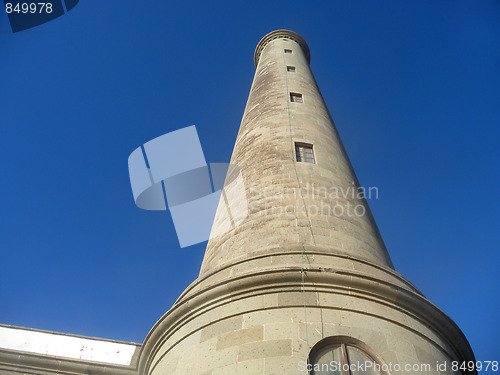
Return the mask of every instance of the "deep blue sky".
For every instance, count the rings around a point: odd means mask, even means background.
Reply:
[[[295,2],[243,1],[224,2],[110,1],[83,0],[71,12],[49,23],[12,35],[6,15],[0,15],[0,54],[1,177],[2,224],[0,228],[0,323],[131,341],[142,342],[148,331],[198,273],[205,244],[180,250],[169,214],[143,211],[134,206],[127,170],[127,156],[141,144],[167,132],[196,124],[208,162],[228,162],[254,74],[253,51],[260,38],[274,29],[289,28],[301,34],[309,44],[312,57],[311,66],[362,185],[379,187],[380,197],[369,202],[397,270],[415,284],[430,299],[454,319],[468,337],[478,360],[500,360],[498,341],[500,335],[499,226],[500,54],[500,3],[496,0],[359,1],[349,0]]]

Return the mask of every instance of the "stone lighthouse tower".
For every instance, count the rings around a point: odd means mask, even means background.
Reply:
[[[186,374],[203,375],[244,374],[460,374],[459,363],[475,360],[465,336],[451,319],[422,295],[412,284],[395,271],[339,136],[310,69],[310,50],[301,36],[289,30],[277,30],[265,36],[255,50],[256,72],[230,163],[237,166],[243,180],[248,214],[242,222],[221,232],[220,227],[231,227],[231,215],[226,214],[226,203],[221,200],[199,276],[152,329],[143,346],[139,366],[139,374]],[[231,207],[242,203],[235,199]]]

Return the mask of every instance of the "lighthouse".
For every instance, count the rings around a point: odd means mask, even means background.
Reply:
[[[241,175],[245,194],[231,194],[232,185],[228,183],[218,208],[199,276],[181,295],[170,310],[156,323],[143,344],[139,360],[138,374],[156,375],[167,374],[221,375],[230,374],[342,374],[467,374],[459,365],[475,359],[469,343],[457,325],[407,280],[395,270],[366,200],[367,190],[361,187],[310,68],[311,53],[305,40],[297,33],[287,30],[277,30],[266,35],[257,45],[254,58],[256,71],[230,162]],[[245,219],[235,225],[230,210],[238,210],[239,203],[249,208]],[[229,171],[226,181],[232,181]]]

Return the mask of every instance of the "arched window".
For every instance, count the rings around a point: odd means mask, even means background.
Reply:
[[[321,341],[313,347],[309,356],[308,367],[310,375],[387,375],[383,365],[370,354],[370,350],[361,341],[346,337],[331,337]]]

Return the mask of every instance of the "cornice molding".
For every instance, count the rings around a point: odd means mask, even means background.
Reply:
[[[281,30],[276,30],[269,33],[261,39],[257,46],[255,51],[254,58],[255,67],[257,67],[259,62],[260,56],[265,46],[274,40],[280,38],[293,40],[299,44],[303,51],[307,61],[310,65],[310,51],[308,46],[304,39],[298,34],[290,30],[280,29]]]
[[[353,270],[328,270],[317,268],[308,268],[306,280],[302,285],[301,267],[286,267],[279,269],[275,269],[227,278],[216,283],[212,283],[203,288],[186,296],[172,307],[156,324],[149,333],[142,347],[139,362],[139,374],[147,374],[156,354],[170,337],[186,324],[209,311],[238,300],[254,297],[258,295],[276,292],[295,292],[302,289],[306,292],[326,292],[336,294],[353,295],[373,301],[397,310],[414,317],[431,329],[440,339],[454,349],[454,355],[463,360],[474,360],[474,355],[465,337],[457,325],[443,312],[419,293]],[[311,308],[330,308],[327,306],[307,305]],[[387,316],[377,316],[381,319],[390,320]],[[298,307],[290,305],[278,307]],[[368,314],[367,312],[355,311],[361,313]],[[204,328],[199,326],[196,330]]]

